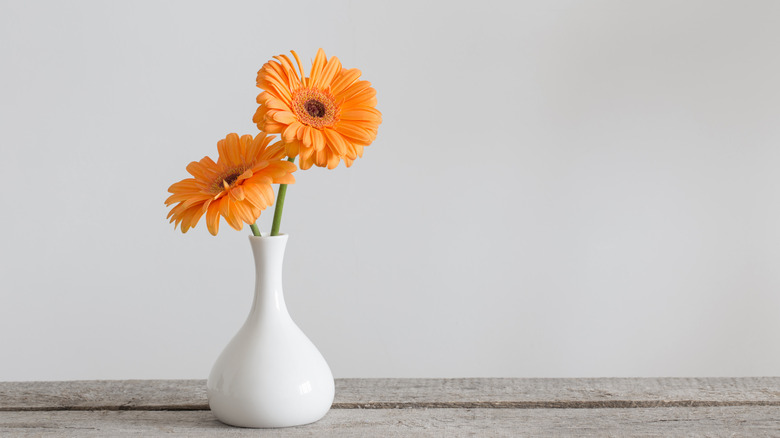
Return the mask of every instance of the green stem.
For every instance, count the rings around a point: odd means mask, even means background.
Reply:
[[[254,236],[261,236],[261,233],[256,223],[252,224],[251,223],[250,227]]]
[[[284,203],[287,189],[287,184],[280,184],[277,195],[277,200],[275,208],[274,215],[271,232],[270,236],[276,236],[279,234],[279,230],[280,226]],[[291,157],[287,160],[294,163],[295,157]]]

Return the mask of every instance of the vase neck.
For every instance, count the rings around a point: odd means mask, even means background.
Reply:
[[[254,299],[250,315],[270,315],[289,316],[285,304],[282,283],[282,277],[283,259],[288,236],[283,234],[278,236],[264,237],[249,236],[254,257],[256,277]]]

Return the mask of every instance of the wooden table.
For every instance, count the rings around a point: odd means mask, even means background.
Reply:
[[[228,427],[217,421],[208,409],[204,380],[34,382],[0,382],[0,437],[29,436],[81,437],[177,435],[191,437],[231,436],[310,437],[333,436],[339,437],[566,436],[780,436],[780,377],[762,378],[614,378],[592,379],[336,379],[336,398],[332,410],[320,422],[295,428],[259,430]]]

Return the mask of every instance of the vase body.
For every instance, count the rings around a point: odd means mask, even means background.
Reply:
[[[282,287],[282,263],[288,235],[249,237],[256,265],[256,279],[254,300],[247,320],[223,351],[212,368],[207,384],[209,406],[219,420],[233,426],[260,428],[289,427],[317,421],[327,413],[334,399],[334,381],[329,367],[320,352],[292,320],[286,308]]]

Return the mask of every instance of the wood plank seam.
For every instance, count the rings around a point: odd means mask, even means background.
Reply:
[[[529,401],[507,402],[379,402],[357,403],[334,403],[330,409],[607,409],[684,407],[689,408],[712,407],[780,406],[780,401],[767,400],[761,401],[711,401],[689,400],[659,401],[649,400],[645,401],[627,400],[610,400],[608,401]],[[84,406],[64,406],[16,407],[6,408],[0,407],[0,412],[59,411],[196,411],[209,410],[208,405],[124,405]]]

